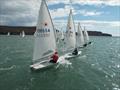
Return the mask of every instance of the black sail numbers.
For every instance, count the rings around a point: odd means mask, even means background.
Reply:
[[[44,28],[42,29],[38,29],[37,32],[37,36],[40,37],[49,37],[50,35],[50,29],[48,28]]]

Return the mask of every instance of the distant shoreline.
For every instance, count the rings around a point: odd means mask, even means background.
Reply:
[[[8,31],[11,35],[20,35],[21,32],[24,31],[26,35],[33,35],[36,29],[36,27],[34,26],[0,26],[0,35],[7,35]],[[107,36],[112,37],[112,35],[107,33],[103,33],[99,31],[88,31],[89,36]],[[55,30],[58,32],[59,32],[59,30]]]

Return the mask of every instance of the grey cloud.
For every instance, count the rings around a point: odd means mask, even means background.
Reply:
[[[19,26],[24,25],[28,25],[28,22],[30,26],[31,25],[34,23],[34,25],[37,19],[38,13],[38,12],[40,4],[41,3],[37,0],[0,0],[0,24],[3,25],[17,25]]]

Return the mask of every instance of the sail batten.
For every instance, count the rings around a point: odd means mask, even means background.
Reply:
[[[33,54],[33,61],[40,60],[42,61],[43,59],[40,58],[44,58],[46,56],[50,56],[55,51],[57,47],[56,46],[56,42],[55,37],[56,39],[55,35],[55,31],[51,17],[46,3],[45,0],[42,0],[39,13],[37,24],[35,35],[34,51]]]

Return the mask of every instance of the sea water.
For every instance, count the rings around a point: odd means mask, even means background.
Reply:
[[[74,58],[70,60],[61,60],[61,62],[58,66],[35,72],[30,70],[29,65],[31,64],[32,60],[34,41],[34,37],[32,36],[26,36],[23,38],[19,36],[2,36],[1,34],[0,39],[0,90],[120,90],[120,38],[108,37],[89,37],[92,42],[92,44],[85,48],[81,49],[82,53],[79,57]],[[64,55],[63,46],[62,42],[60,42],[58,46],[58,50],[60,55]]]

